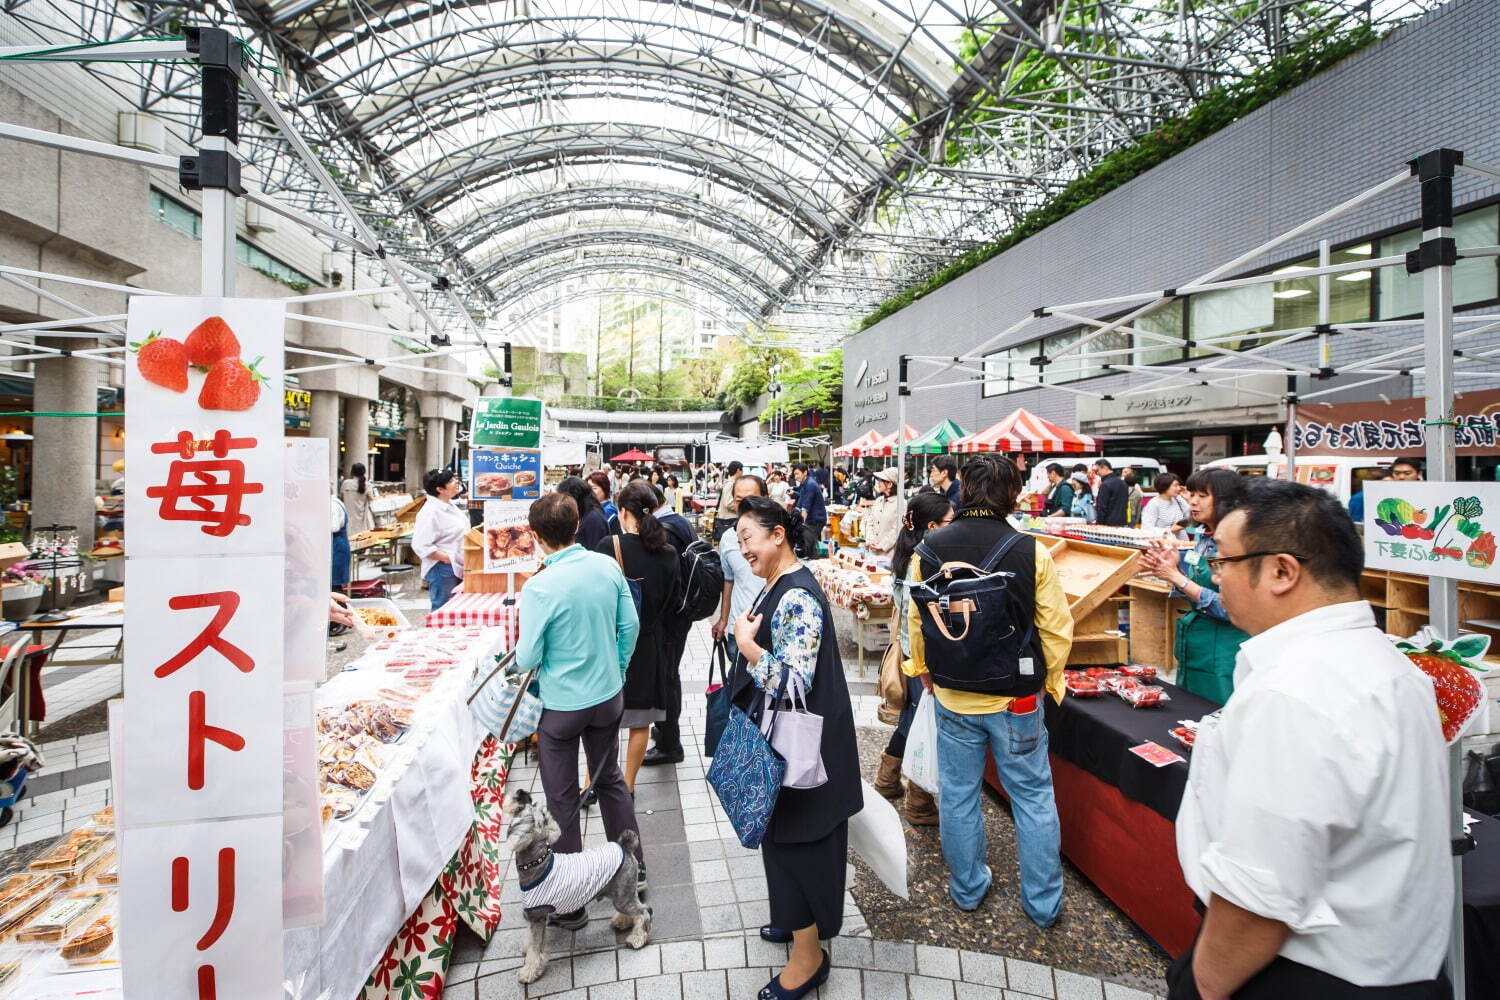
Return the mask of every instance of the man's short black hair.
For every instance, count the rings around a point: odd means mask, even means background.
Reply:
[[[736,460],[730,462],[726,470],[727,474],[734,475],[740,473],[743,469],[742,463]]]
[[[1049,473],[1054,474],[1060,477],[1065,477],[1065,473],[1063,467],[1058,463],[1054,462],[1046,465],[1045,471]]]
[[[1364,565],[1363,546],[1348,512],[1335,495],[1320,489],[1280,479],[1257,477],[1246,483],[1235,507],[1242,515],[1241,543],[1245,552],[1294,553],[1310,576],[1326,588],[1359,588]]]
[[[1101,458],[1093,460],[1093,465],[1097,467],[1101,467],[1107,470],[1113,471],[1113,466],[1107,459]]]
[[[939,454],[931,461],[930,466],[945,472],[951,481],[959,478],[959,469],[957,459],[948,454]]]
[[[1392,462],[1390,468],[1393,469],[1398,466],[1404,465],[1409,467],[1414,470],[1417,474],[1421,475],[1423,470],[1422,459],[1403,457],[1397,457]]]
[[[800,472],[804,474],[808,474],[809,468],[805,462],[797,462],[792,467],[794,472]]]
[[[968,460],[962,470],[960,501],[963,508],[985,507],[1001,514],[1009,514],[1015,509],[1017,499],[1024,485],[1023,479],[1017,467],[1009,458],[996,454],[986,452]]]

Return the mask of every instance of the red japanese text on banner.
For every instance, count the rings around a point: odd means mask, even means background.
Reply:
[[[285,455],[282,406],[284,305],[275,301],[141,297],[130,301],[126,371],[126,497],[131,516],[132,553],[127,554],[123,734],[127,752],[119,780],[122,817],[122,961],[126,993],[202,1000],[220,995],[268,996],[280,993],[282,908],[285,525]]]

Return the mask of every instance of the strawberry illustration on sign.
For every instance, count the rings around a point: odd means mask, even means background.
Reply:
[[[188,334],[185,343],[189,364],[208,370],[215,362],[225,358],[238,358],[241,353],[240,342],[228,325],[220,316],[211,316],[204,320]]]
[[[210,368],[198,397],[199,406],[204,409],[213,410],[244,411],[252,408],[260,397],[260,385],[268,380],[255,368],[262,359],[258,357],[248,365],[237,357],[218,359]]]
[[[1439,717],[1445,742],[1451,744],[1456,741],[1483,705],[1485,698],[1485,688],[1478,674],[1488,670],[1477,662],[1487,653],[1490,641],[1488,636],[1468,634],[1455,641],[1445,641],[1434,638],[1429,628],[1424,628],[1410,639],[1396,642],[1397,648],[1433,681]]]
[[[185,392],[188,387],[188,365],[187,354],[183,343],[174,339],[162,337],[155,329],[145,340],[130,345],[137,355],[137,367],[143,378],[152,383],[177,392]]]

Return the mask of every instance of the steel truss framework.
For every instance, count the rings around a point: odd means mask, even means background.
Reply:
[[[779,326],[821,342],[837,336],[873,304],[976,244],[1002,234],[1051,192],[1218,85],[1242,77],[1312,34],[1394,24],[1436,6],[1439,0],[1332,0],[1318,4],[1265,0],[873,0],[870,8],[848,0],[220,0],[189,6],[188,21],[222,27],[251,42],[265,72],[275,74],[277,103],[387,249],[429,271],[453,276],[469,313],[495,309],[518,281],[556,281],[579,259],[640,274],[676,273],[747,317],[751,334]],[[169,36],[186,13],[183,4],[100,0],[0,0],[0,9],[31,42],[62,44]],[[189,63],[89,63],[88,70],[136,106],[160,116],[189,145],[197,135],[196,74]],[[283,134],[261,109],[249,105],[240,147],[265,192],[324,220],[339,220],[341,208],[287,149]]]

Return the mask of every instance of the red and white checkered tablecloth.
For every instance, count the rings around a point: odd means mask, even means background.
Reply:
[[[503,603],[510,595],[501,593],[459,594],[454,596],[439,610],[429,613],[425,622],[426,627],[470,626],[505,627],[508,640],[507,648],[513,647],[519,622],[518,606]]]

